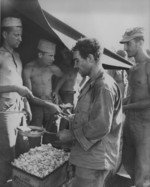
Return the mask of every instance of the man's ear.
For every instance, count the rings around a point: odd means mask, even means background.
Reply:
[[[7,33],[8,32],[4,31],[2,33],[3,38],[6,39],[7,35]]]
[[[142,40],[139,41],[140,46],[142,46],[144,43],[144,41]]]
[[[89,61],[93,63],[94,59],[94,56],[91,54],[89,54],[87,58],[89,59]]]
[[[40,52],[38,52],[38,58],[42,58],[42,53]]]

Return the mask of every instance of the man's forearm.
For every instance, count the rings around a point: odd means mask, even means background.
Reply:
[[[141,109],[150,108],[150,98],[146,98],[148,99],[144,99],[136,102],[137,103],[132,103],[125,105],[123,105],[123,109],[125,110],[132,109]]]
[[[57,95],[60,89],[64,83],[66,79],[64,78],[66,77],[61,77],[63,78],[60,78],[55,89],[54,90],[54,91]]]
[[[13,92],[17,92],[17,86],[13,85],[0,85],[0,93],[4,93]]]
[[[50,102],[48,102],[39,98],[34,96],[34,97],[29,100],[31,103],[39,106],[45,106],[45,107],[50,105],[50,103]],[[54,104],[52,102],[51,103],[53,106]]]

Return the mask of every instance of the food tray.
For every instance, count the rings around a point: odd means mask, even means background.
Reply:
[[[45,132],[44,128],[36,126],[27,126],[32,130],[30,131],[23,131],[19,130],[19,133],[24,136],[31,137],[41,137]]]
[[[57,168],[49,174],[46,176],[42,178],[39,177],[22,170],[21,169],[16,167],[12,165],[13,169],[12,183],[12,187],[58,187],[63,184],[68,180],[68,172],[67,174],[68,161],[66,161],[66,162]]]

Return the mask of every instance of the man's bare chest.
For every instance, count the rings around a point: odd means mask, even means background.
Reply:
[[[134,67],[132,71],[131,72],[130,76],[129,77],[129,83],[131,86],[131,87],[136,85],[136,86],[140,85],[138,86],[142,85],[146,85],[148,84],[147,79],[148,81],[147,77],[146,68],[144,64],[143,65]]]
[[[10,75],[13,74],[20,74],[21,75],[22,70],[22,66],[19,61],[16,60],[14,64],[14,62],[11,58],[7,58],[7,60],[3,61],[0,65],[0,72],[3,74],[9,75],[10,73]]]
[[[52,76],[52,72],[47,68],[40,68],[37,67],[33,68],[33,69],[31,77],[33,80],[46,80],[44,81],[51,79]]]

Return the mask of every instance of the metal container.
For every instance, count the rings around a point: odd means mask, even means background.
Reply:
[[[57,168],[51,173],[43,178],[38,177],[24,171],[14,166],[12,166],[13,168],[12,183],[12,187],[58,187],[62,185],[68,181],[68,174],[67,172],[68,162],[65,162],[64,164]]]

